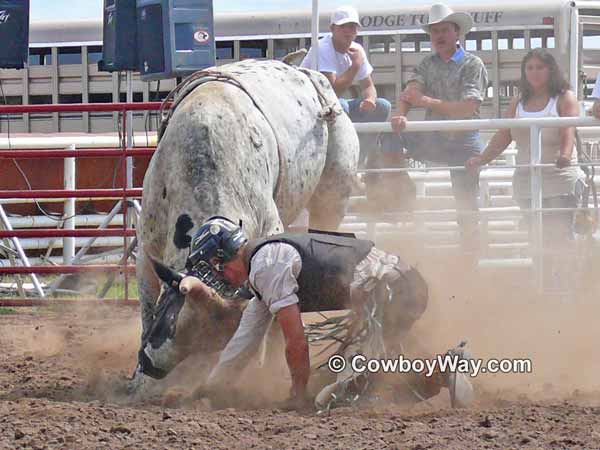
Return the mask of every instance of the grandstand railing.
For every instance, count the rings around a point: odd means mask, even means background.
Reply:
[[[62,237],[67,240],[76,237],[116,236],[123,238],[123,258],[119,264],[69,264],[58,266],[28,265],[26,257],[22,258],[24,266],[0,267],[0,274],[29,274],[33,277],[37,274],[60,274],[87,271],[122,272],[125,278],[125,302],[128,297],[128,275],[134,271],[134,266],[127,265],[128,239],[135,235],[135,229],[127,227],[127,211],[130,198],[142,197],[142,189],[128,187],[127,158],[144,155],[151,155],[155,147],[129,148],[124,133],[120,140],[119,148],[67,149],[39,149],[0,150],[0,158],[32,158],[55,157],[68,158],[93,157],[121,157],[122,189],[25,190],[0,190],[0,199],[55,198],[119,198],[123,214],[123,226],[117,230],[60,230],[44,228],[25,230],[14,230],[4,222],[6,230],[0,232],[0,238],[10,238],[18,244],[18,239],[25,237]],[[480,169],[484,171],[522,167],[529,168],[531,174],[532,208],[528,210],[519,210],[520,213],[529,212],[535,216],[533,239],[534,270],[537,289],[542,288],[542,260],[539,256],[543,250],[543,213],[551,210],[542,207],[541,168],[553,165],[541,163],[541,132],[543,128],[572,126],[581,127],[598,127],[600,120],[584,117],[569,118],[456,120],[446,121],[409,121],[406,130],[416,132],[470,130],[493,130],[505,128],[526,128],[530,129],[531,159],[528,165],[511,164],[500,166],[487,166]],[[0,106],[0,113],[18,114],[27,112],[108,111],[122,113],[122,130],[127,129],[127,111],[157,111],[161,103],[120,103],[114,104]],[[425,172],[451,170],[467,170],[461,166],[434,166],[436,167],[372,169],[359,172]],[[392,132],[390,123],[358,123],[354,126],[359,133],[383,133]],[[426,215],[448,216],[448,211],[430,211]],[[494,212],[478,211],[479,216],[493,216]],[[105,222],[109,223],[118,211],[113,210]],[[600,165],[599,160],[579,165]],[[373,221],[373,217],[364,217],[365,222]],[[419,215],[419,210],[409,214]],[[44,292],[37,292],[44,298]]]
[[[530,132],[530,163],[523,165],[505,165],[501,168],[526,168],[530,169],[531,203],[531,208],[526,210],[519,210],[523,213],[532,213],[534,220],[533,224],[532,243],[533,267],[536,291],[543,292],[543,260],[540,256],[544,250],[543,243],[543,220],[544,213],[555,211],[574,211],[582,208],[543,208],[542,199],[542,167],[554,167],[554,164],[541,164],[542,139],[542,128],[561,127],[594,127],[600,124],[599,120],[589,117],[562,117],[555,118],[488,119],[468,120],[426,121],[408,121],[405,132],[457,131],[501,129],[514,128],[528,128]],[[390,123],[358,123],[354,126],[359,133],[372,133],[393,132],[392,128]],[[463,166],[441,166],[437,165],[433,167],[425,167],[417,169],[421,171],[458,170],[468,170]],[[408,168],[389,168],[387,169],[376,169],[362,170],[363,173],[374,172],[382,173],[405,172],[415,170]],[[595,166],[600,165],[600,161],[592,161],[583,163],[571,164],[575,166]],[[494,166],[483,166],[482,171],[499,169]],[[479,216],[486,215],[481,210],[473,213]]]

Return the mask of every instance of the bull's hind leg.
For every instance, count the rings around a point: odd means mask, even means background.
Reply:
[[[351,192],[358,165],[359,147],[358,137],[352,123],[346,115],[342,114],[336,118],[334,122],[329,125],[329,133],[326,164],[320,181],[308,205],[308,210],[310,214],[309,224],[310,228],[331,231],[336,231],[344,217]]]

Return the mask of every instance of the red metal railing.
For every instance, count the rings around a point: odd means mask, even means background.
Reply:
[[[0,113],[9,114],[34,113],[75,112],[116,112],[139,111],[155,111],[160,109],[161,102],[141,102],[137,103],[97,103],[75,104],[55,104],[33,105],[0,105]]]
[[[43,237],[112,237],[135,236],[135,229],[82,229],[78,230],[50,229],[33,229],[31,230],[0,230],[0,238],[6,238],[15,237],[20,238]]]
[[[10,198],[21,199],[44,198],[80,198],[78,197],[93,198],[118,197],[122,195],[129,197],[141,197],[142,193],[142,188],[134,189],[89,189],[67,190],[54,189],[48,190],[29,190],[25,191],[15,190],[0,190],[0,199]]]
[[[90,157],[105,157],[138,156],[148,156],[153,154],[156,149],[152,147],[129,149],[124,151],[112,148],[98,148],[73,150],[65,149],[44,149],[28,150],[26,149],[18,151],[18,158],[56,158],[75,157],[79,158]],[[14,158],[15,151],[0,150],[0,158]]]
[[[26,307],[47,306],[51,304],[56,305],[66,305],[73,304],[73,300],[61,299],[50,299],[28,298],[21,298],[17,300],[13,299],[0,299],[0,307]],[[100,304],[109,305],[130,306],[135,307],[139,306],[139,302],[136,300],[110,299],[84,298],[79,298],[76,300],[77,304],[89,304],[96,305]]]
[[[0,158],[54,158],[117,157],[121,158],[122,189],[87,189],[65,190],[56,189],[30,190],[0,190],[0,199],[15,198],[23,199],[66,198],[99,198],[114,197],[122,199],[123,226],[119,229],[107,229],[63,230],[59,229],[9,230],[0,231],[0,238],[49,237],[85,237],[112,236],[123,237],[123,254],[127,255],[127,237],[135,236],[135,230],[127,228],[128,197],[142,197],[142,188],[127,188],[127,157],[152,155],[155,149],[151,147],[137,148],[127,148],[126,133],[122,131],[120,149],[106,148],[76,149],[36,149],[0,150]],[[122,130],[127,130],[127,111],[156,111],[160,109],[161,102],[146,102],[142,103],[124,103],[108,104],[104,103],[80,104],[24,105],[0,105],[0,114],[45,113],[78,112],[120,112],[122,117]],[[123,264],[76,265],[50,266],[24,266],[0,267],[0,274],[54,274],[84,272],[122,272],[124,276],[124,302],[128,303],[129,274],[135,272],[135,266],[127,265],[127,258],[123,257]]]
[[[43,274],[69,273],[86,272],[114,272],[135,273],[135,266],[127,265],[110,265],[106,264],[102,265],[89,265],[74,265],[52,266],[19,266],[5,267],[1,268],[1,272],[5,274],[28,274],[33,272]]]

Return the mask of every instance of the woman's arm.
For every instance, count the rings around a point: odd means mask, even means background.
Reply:
[[[513,140],[510,129],[499,129],[494,135],[484,150],[480,155],[470,158],[466,163],[466,167],[469,169],[475,169],[492,161],[504,151]],[[518,103],[518,98],[514,98],[511,102],[503,118],[514,118],[516,114],[516,107]]]
[[[560,143],[560,152],[555,165],[559,168],[569,167],[575,141],[575,127],[562,127],[559,129]],[[578,117],[580,112],[579,105],[573,91],[568,90],[559,97],[557,108],[560,117]]]

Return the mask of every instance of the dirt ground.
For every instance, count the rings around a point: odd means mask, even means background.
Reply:
[[[447,389],[429,402],[409,406],[383,402],[359,409],[347,407],[332,410],[330,414],[284,412],[267,403],[258,408],[212,410],[204,400],[168,406],[158,401],[141,404],[130,401],[125,394],[126,380],[134,369],[140,326],[137,308],[97,306],[85,307],[24,308],[0,315],[0,449],[27,448],[39,449],[50,448],[88,449],[123,448],[173,449],[177,448],[220,449],[338,448],[343,449],[600,449],[600,383],[597,370],[600,365],[598,314],[600,307],[587,301],[527,298],[521,290],[495,282],[494,289],[480,290],[433,289],[430,307],[413,332],[426,345],[442,352],[466,338],[474,356],[484,358],[531,358],[534,367],[531,375],[483,374],[473,380],[478,397],[473,408],[458,411],[450,408]],[[286,392],[289,381],[284,367],[273,376],[252,377],[265,391]]]

